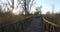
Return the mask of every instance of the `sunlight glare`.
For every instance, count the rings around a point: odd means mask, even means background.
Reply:
[[[14,15],[18,15],[19,13],[19,11],[15,9],[14,8],[12,12]]]

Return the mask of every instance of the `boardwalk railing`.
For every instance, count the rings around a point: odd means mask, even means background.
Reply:
[[[56,24],[51,21],[49,21],[43,17],[44,22],[43,23],[46,31],[49,32],[59,32],[60,28],[59,30],[60,26],[60,25]]]
[[[27,20],[27,19],[30,19],[32,16],[29,16],[20,20],[14,20],[14,22],[13,21],[11,23],[7,23],[8,24],[2,25],[2,26],[0,25],[0,32],[10,32],[11,31],[12,32],[20,31],[21,32],[24,29],[25,26],[24,25],[25,23],[24,22],[27,22],[23,20]],[[24,22],[23,22],[24,21]]]

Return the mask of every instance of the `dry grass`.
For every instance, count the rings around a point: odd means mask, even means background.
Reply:
[[[10,21],[21,20],[30,16],[32,15],[25,15],[27,16],[23,15],[11,15],[13,16],[9,15],[8,16],[6,15],[2,15],[4,16],[0,17],[0,24],[6,23]]]
[[[52,22],[56,23],[60,25],[60,14],[53,14],[49,15],[45,15],[45,17],[50,18],[49,20],[54,21]]]

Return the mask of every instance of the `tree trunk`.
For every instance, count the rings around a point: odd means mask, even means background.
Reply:
[[[24,5],[25,9],[24,7],[25,13],[25,15],[28,15],[29,14],[28,10],[26,6],[28,6],[26,4],[26,0],[24,1]]]

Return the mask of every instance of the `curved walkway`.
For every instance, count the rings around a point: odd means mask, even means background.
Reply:
[[[24,32],[43,32],[43,30],[42,19],[41,17],[36,17],[38,18],[32,18],[32,19],[31,23],[27,29],[26,28]]]

